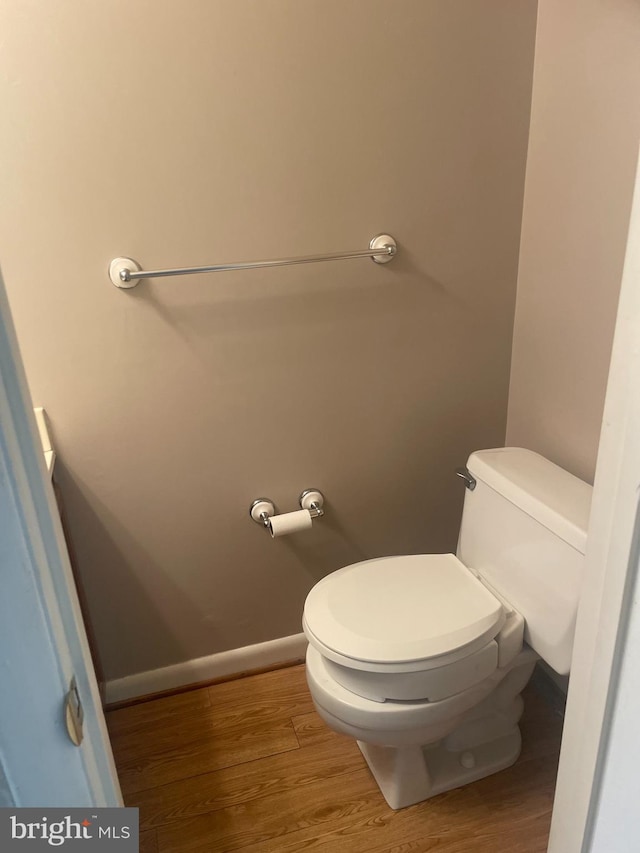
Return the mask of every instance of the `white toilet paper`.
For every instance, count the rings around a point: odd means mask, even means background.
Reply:
[[[312,518],[310,512],[305,509],[301,510],[277,515],[270,517],[269,522],[269,527],[272,538],[278,537],[306,529],[311,528],[312,524]]]

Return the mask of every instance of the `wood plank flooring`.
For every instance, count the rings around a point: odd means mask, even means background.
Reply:
[[[514,767],[466,787],[396,812],[387,807],[354,741],[329,731],[314,711],[301,665],[200,689],[109,712],[107,719],[126,805],[140,808],[141,853],[227,853],[250,850],[254,853],[486,853],[542,853],[546,851],[562,724],[560,716],[532,684],[525,693],[522,755]]]

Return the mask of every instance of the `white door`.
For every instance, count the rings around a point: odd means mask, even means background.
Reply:
[[[50,480],[47,474],[3,283],[0,277],[0,806],[122,806],[121,796],[66,549]],[[75,747],[66,731],[64,701],[74,677],[84,714],[82,744]]]

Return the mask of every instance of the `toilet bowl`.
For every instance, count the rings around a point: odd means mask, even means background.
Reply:
[[[520,753],[519,721],[523,706],[521,695],[540,655],[560,673],[568,672],[592,488],[531,451],[511,448],[473,453],[468,462],[469,476],[457,554],[429,554],[379,558],[347,566],[322,579],[310,592],[304,607],[303,628],[308,640],[307,681],[316,709],[330,728],[355,738],[389,806],[398,809],[483,777],[513,764]]]
[[[531,649],[523,649],[505,669],[496,669],[491,676],[473,687],[439,701],[420,700],[382,703],[353,694],[333,679],[322,656],[310,645],[307,652],[307,679],[316,710],[330,729],[355,738],[388,804],[396,810],[476,780],[513,764],[519,755],[521,742],[518,724],[523,708],[521,693],[532,673],[538,657]]]

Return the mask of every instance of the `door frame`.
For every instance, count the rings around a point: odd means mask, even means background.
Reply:
[[[64,691],[75,676],[84,712],[84,739],[80,748],[84,777],[91,804],[98,806],[122,806],[122,798],[68,554],[50,477],[47,470],[3,281],[0,274],[0,447],[5,475],[0,485],[12,508],[10,538],[22,546],[23,559],[20,570],[33,588],[34,606],[40,606]],[[30,747],[30,733],[25,724],[24,731],[18,725],[18,736],[25,741],[17,744],[15,728],[10,743],[0,726],[0,780],[4,801],[16,805],[49,805],[45,803],[27,803],[29,792],[24,781],[19,785],[11,780],[18,777],[21,762],[14,756],[27,753]],[[19,659],[21,636],[10,636],[17,663],[4,674],[2,687],[8,712],[20,713],[23,667],[30,663]],[[52,734],[61,724],[65,692],[61,691],[58,718],[54,712]],[[52,696],[42,696],[42,702],[52,703]]]
[[[638,498],[640,493],[640,171],[637,173],[595,478],[591,515],[585,556],[585,576],[578,614],[548,853],[585,853],[602,849],[603,853],[615,849],[621,853],[638,847],[616,846],[610,837],[607,851],[599,845],[598,825],[607,820],[606,801],[602,799],[604,778],[614,785],[621,769],[613,763],[609,746],[623,732],[615,713],[617,699],[630,686],[628,670],[623,667],[635,655],[635,669],[640,666],[640,649],[635,650],[625,642],[635,606],[633,591],[638,570],[637,540],[639,535]],[[625,844],[640,842],[632,827],[617,825]],[[635,744],[626,735],[629,750],[636,753],[640,747],[640,735],[635,731]],[[620,795],[635,796],[635,787],[626,791],[621,785]]]

